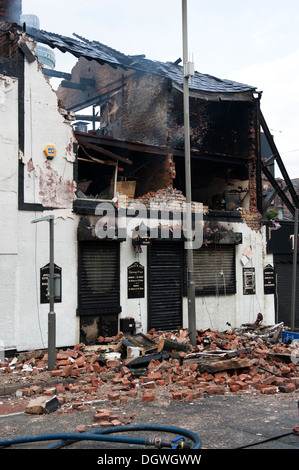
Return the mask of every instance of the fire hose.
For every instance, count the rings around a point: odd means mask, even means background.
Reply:
[[[46,449],[54,449],[63,447],[82,440],[89,440],[103,442],[130,444],[148,446],[152,446],[156,448],[187,449],[201,449],[201,440],[196,434],[188,430],[176,427],[155,425],[126,425],[121,426],[98,429],[91,432],[86,432],[81,434],[75,433],[62,433],[44,434],[33,436],[15,437],[15,438],[0,440],[0,447],[44,441],[59,441],[44,448]],[[165,439],[155,438],[128,436],[116,436],[110,434],[130,432],[133,431],[155,431],[175,434],[179,436],[170,441]],[[186,439],[192,440],[193,444],[192,446]]]

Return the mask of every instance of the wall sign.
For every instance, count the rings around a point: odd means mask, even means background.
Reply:
[[[128,298],[140,298],[144,297],[144,266],[137,262],[135,262],[127,268],[128,274],[127,272],[128,278]]]
[[[275,294],[276,288],[276,279],[274,267],[269,264],[264,268],[264,294]]]
[[[256,290],[255,289],[255,268],[243,268],[243,294],[246,295],[250,295],[255,294]]]
[[[50,268],[49,263],[40,269],[40,303],[49,303],[50,277]],[[54,264],[54,300],[57,304],[57,302],[61,302],[61,276],[62,268]]]

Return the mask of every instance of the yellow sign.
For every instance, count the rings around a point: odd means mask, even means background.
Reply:
[[[51,145],[47,145],[44,150],[44,153],[47,159],[51,160],[55,157],[56,153],[56,149],[55,146]]]

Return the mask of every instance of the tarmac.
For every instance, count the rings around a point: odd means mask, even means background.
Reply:
[[[88,410],[84,411],[74,410],[68,413],[61,413],[57,410],[48,414],[38,415],[31,415],[24,412],[24,404],[22,410],[22,399],[16,400],[12,390],[12,394],[0,392],[0,400],[3,405],[7,404],[10,413],[0,415],[0,440],[4,439],[37,435],[64,433],[74,433],[79,424],[87,426],[88,432],[94,432],[98,427],[93,421],[94,411],[100,407],[110,408],[118,415],[135,415],[131,425],[148,424],[162,426],[166,425],[188,430],[199,436],[202,450],[224,450],[252,449],[299,450],[299,436],[293,433],[293,428],[299,425],[298,404],[299,395],[298,391],[286,394],[263,395],[252,392],[232,393],[202,397],[190,403],[181,401],[170,400],[167,395],[152,402],[148,403],[137,400],[130,401],[125,404],[112,403],[107,400],[99,400],[89,404]],[[127,449],[128,445],[124,444],[90,441],[84,440],[64,447],[70,449],[95,449],[99,452],[106,449]],[[9,446],[10,449],[20,448],[33,449],[45,448],[50,442],[43,442]],[[146,436],[157,437],[155,433],[148,432]],[[16,406],[11,406],[12,401]]]

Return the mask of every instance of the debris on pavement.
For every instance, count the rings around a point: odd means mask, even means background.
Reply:
[[[156,400],[163,394],[170,400],[180,400],[190,402],[199,398],[217,394],[238,393],[270,394],[295,392],[299,387],[299,356],[298,343],[288,343],[281,341],[281,335],[285,328],[282,322],[271,327],[260,322],[256,325],[243,325],[237,329],[232,329],[222,332],[210,330],[198,330],[196,345],[191,345],[188,329],[169,332],[151,330],[145,335],[141,333],[127,337],[121,332],[113,337],[99,337],[95,344],[87,345],[80,343],[72,347],[57,350],[55,368],[51,371],[47,370],[48,355],[44,350],[20,353],[0,364],[0,385],[14,384],[16,388],[15,397],[29,399],[26,413],[48,413],[54,411],[61,413],[84,410],[89,403],[112,404],[125,404],[130,400],[149,402]],[[99,408],[93,419],[102,426],[120,425],[121,420],[107,409]]]

